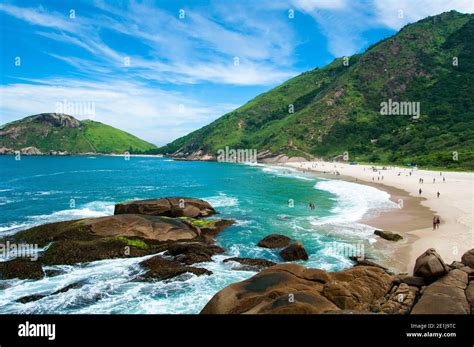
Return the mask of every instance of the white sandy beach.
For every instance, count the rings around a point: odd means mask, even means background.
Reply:
[[[459,260],[464,252],[474,247],[474,173],[430,171],[396,167],[385,167],[377,166],[375,171],[370,165],[353,165],[337,162],[313,161],[315,162],[291,162],[283,165],[303,170],[331,174],[338,178],[350,177],[358,182],[373,185],[390,193],[394,201],[404,200],[403,207],[395,215],[390,212],[382,214],[378,220],[363,222],[377,228],[384,228],[398,233],[405,237],[403,242],[397,243],[380,239],[375,247],[388,249],[392,255],[393,264],[389,264],[401,271],[411,273],[417,257],[429,248],[435,248],[447,264]],[[439,229],[433,230],[432,225],[432,219],[435,214],[442,220]],[[407,193],[403,194],[394,193],[393,188]],[[420,178],[424,180],[423,184],[418,182]],[[419,188],[423,189],[420,196]],[[440,197],[436,197],[439,191]]]

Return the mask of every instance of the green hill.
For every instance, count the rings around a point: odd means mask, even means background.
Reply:
[[[128,150],[131,153],[139,153],[152,150],[157,147],[150,143],[144,141],[128,133],[96,121],[88,120],[80,121],[71,116],[63,114],[45,113],[27,117],[4,125],[0,129],[0,147],[5,147],[14,150],[19,150],[26,147],[35,147],[43,153],[47,153],[53,151],[60,152],[79,153],[93,152],[100,153],[123,153]]]
[[[306,72],[261,95],[210,124],[161,148],[159,152],[180,157],[196,157],[196,153],[216,155],[217,150],[228,146],[235,149],[256,149],[260,152],[270,151],[275,155],[282,153],[291,156],[313,156],[330,159],[348,152],[350,161],[367,161],[400,164],[414,163],[418,165],[474,169],[474,98],[471,93],[474,83],[474,15],[462,14],[451,11],[406,26],[395,35],[368,48],[365,53],[350,56],[347,67],[341,57],[323,68]],[[381,115],[381,104],[388,101],[420,103],[420,115]],[[292,104],[295,112],[289,112]]]

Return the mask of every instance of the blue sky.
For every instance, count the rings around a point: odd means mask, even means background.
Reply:
[[[409,0],[361,1],[339,0],[230,0],[92,1],[16,1],[0,0],[1,79],[0,84],[0,124],[36,113],[58,111],[58,105],[74,105],[70,113],[80,119],[91,118],[125,130],[156,144],[163,145],[202,126],[299,73],[327,64],[335,58],[361,52],[368,46],[394,33],[405,24],[452,9],[465,13],[474,13],[474,0]],[[95,112],[85,112],[83,108],[92,106]]]

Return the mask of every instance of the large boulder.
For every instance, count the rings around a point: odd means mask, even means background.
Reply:
[[[189,240],[197,237],[200,233],[199,228],[190,224],[180,220],[163,217],[130,214],[128,215],[119,215],[68,221],[42,225],[22,231],[12,237],[19,242],[35,243],[44,246],[51,242],[63,240],[80,240],[87,241],[99,238],[119,236],[128,237],[138,237],[146,239],[163,241],[176,240]]]
[[[389,231],[380,230],[376,230],[375,229],[374,234],[379,236],[387,240],[392,241],[398,241],[400,240],[404,238],[400,235],[396,233]]]
[[[115,215],[124,214],[136,214],[173,217],[189,217],[194,218],[211,216],[217,213],[209,203],[203,200],[199,199],[183,197],[166,197],[168,198],[137,200],[116,204],[114,212]]]
[[[392,276],[388,275],[384,270],[376,267],[369,267],[360,266],[334,273],[331,273],[331,281],[325,284],[323,290],[323,295],[337,305],[340,309],[347,310],[370,310],[371,305],[386,294],[390,290],[392,281]]]
[[[422,277],[429,280],[433,280],[442,276],[446,274],[449,270],[448,266],[444,262],[440,255],[436,251],[435,249],[429,249],[421,255],[416,259],[414,270],[414,276]]]
[[[291,239],[288,237],[283,235],[277,234],[272,234],[265,236],[263,239],[258,242],[258,246],[261,247],[273,249],[274,248],[282,248],[287,246],[291,243]]]
[[[467,299],[465,290],[466,290],[468,283],[468,275],[463,271],[456,269],[451,271],[442,278],[425,288],[421,297],[411,311],[412,314],[469,314],[471,310],[470,304]]]
[[[287,247],[280,251],[280,253],[279,253],[283,260],[287,261],[308,260],[308,255],[305,249],[301,243],[297,242],[291,244]]]
[[[213,237],[216,233],[232,223],[231,221],[217,219],[211,220],[196,220],[189,218],[174,218],[167,217],[131,214],[118,215],[61,222],[42,225],[19,232],[15,235],[9,236],[9,240],[18,243],[24,243],[37,244],[41,247],[49,245],[40,257],[37,262],[46,265],[74,264],[114,258],[139,257],[168,251],[170,255],[187,264],[211,260],[212,255],[224,252],[223,248],[213,245]],[[206,222],[195,225],[195,221]],[[16,271],[20,276],[23,271]]]
[[[359,267],[345,270],[338,273],[328,273],[322,270],[308,268],[295,264],[278,264],[263,270],[247,280],[229,285],[217,293],[202,310],[202,314],[225,314],[258,313],[272,314],[325,313],[338,311],[342,308],[350,307],[356,309],[370,306],[378,299],[386,294],[390,287],[391,277],[381,269],[374,267]],[[333,286],[348,284],[344,295],[349,295],[352,299],[353,305],[344,304],[341,296],[337,293],[328,289],[329,297],[325,293],[325,288],[329,283]]]
[[[470,267],[474,269],[474,249],[472,249],[464,253],[461,259],[461,262],[465,265]]]

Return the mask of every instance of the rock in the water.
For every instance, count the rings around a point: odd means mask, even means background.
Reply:
[[[474,269],[474,249],[472,249],[464,253],[461,259],[461,262],[465,265],[470,267]]]
[[[225,314],[258,313],[274,314],[321,313],[339,311],[338,303],[343,301],[337,293],[329,291],[331,295],[326,297],[324,290],[329,282],[333,285],[348,283],[348,288],[345,294],[352,298],[353,305],[341,305],[342,307],[351,306],[356,309],[370,306],[379,298],[384,296],[390,288],[391,277],[382,270],[375,267],[359,267],[345,270],[338,273],[328,273],[319,269],[311,269],[295,264],[278,264],[263,270],[249,279],[229,285],[217,293],[202,310],[202,314]],[[331,299],[335,298],[336,302]]]
[[[282,248],[288,246],[292,240],[288,237],[283,235],[277,234],[270,234],[265,237],[261,240],[259,241],[258,246],[261,247],[273,249],[274,248]]]
[[[26,259],[17,258],[15,259],[3,262],[0,262],[0,278],[5,279],[12,279],[16,278],[21,279],[40,279],[44,277],[44,274],[41,263],[37,261],[33,261]]]
[[[465,291],[467,287],[468,277],[466,273],[460,270],[456,269],[451,271],[442,278],[425,288],[421,297],[411,311],[412,314],[469,314],[471,309]]]
[[[394,233],[390,231],[379,230],[375,230],[374,233],[374,234],[379,236],[387,240],[392,241],[398,241],[404,238],[400,235],[396,233]]]
[[[212,255],[224,253],[224,249],[218,246],[204,243],[200,242],[180,242],[178,243],[174,243],[169,245],[168,249],[165,255],[170,255],[175,256],[175,259],[179,261],[188,265],[201,262],[208,262],[212,260]]]
[[[39,300],[45,297],[56,295],[67,292],[68,291],[72,289],[81,288],[82,284],[78,282],[69,285],[50,294],[37,294],[26,296],[20,298],[15,300],[16,302],[23,303],[27,303]]]
[[[280,255],[284,261],[289,261],[304,260],[308,260],[308,255],[305,249],[301,243],[297,242],[295,242],[287,247],[280,251]]]
[[[173,217],[189,217],[193,218],[210,216],[217,213],[209,203],[203,200],[199,199],[183,197],[166,197],[168,198],[137,200],[116,204],[114,213],[115,215],[124,214],[136,214]]]
[[[155,256],[151,258],[140,263],[140,265],[144,267],[149,270],[142,276],[143,279],[148,280],[163,280],[175,277],[184,273],[192,273],[196,275],[204,275],[202,274],[210,275],[213,273],[207,269],[185,266],[177,261],[164,258],[160,256]]]
[[[232,257],[234,258],[228,258],[224,260],[224,263],[231,262],[236,262],[242,265],[237,267],[233,268],[236,270],[251,271],[259,271],[263,269],[271,266],[276,265],[276,263],[263,259]]]
[[[435,249],[429,249],[416,259],[414,270],[414,275],[417,276],[422,277],[429,280],[433,280],[442,276],[447,273],[449,269]]]

